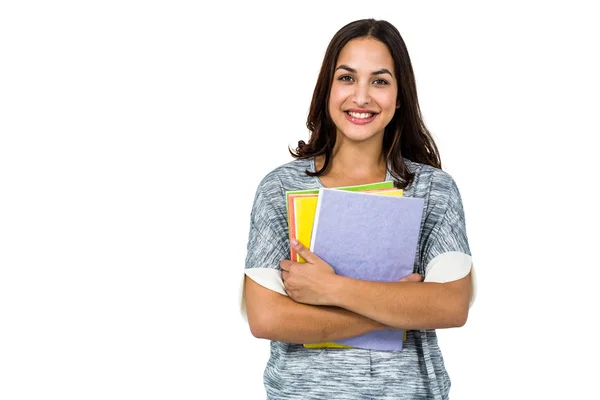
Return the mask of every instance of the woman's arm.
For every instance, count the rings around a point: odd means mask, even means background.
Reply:
[[[433,329],[457,327],[463,326],[467,321],[471,292],[471,273],[463,278],[452,282],[442,283],[408,283],[363,281],[339,276],[336,275],[330,286],[330,299],[327,303],[348,310],[392,327],[406,329]]]
[[[287,294],[295,301],[306,304],[340,307],[390,327],[407,330],[416,329],[434,329],[464,326],[467,319],[471,294],[471,273],[461,279],[446,283],[414,282],[382,282],[364,281],[336,275],[331,267],[301,244],[297,243],[294,248],[308,263],[301,264],[285,260],[280,263],[284,271],[282,275]]]
[[[365,317],[344,309],[328,306],[317,306],[298,303],[290,298],[265,288],[246,276],[245,281],[245,291],[248,320],[252,334],[258,338],[302,344],[334,341],[356,336],[377,330],[385,329],[389,327]]]

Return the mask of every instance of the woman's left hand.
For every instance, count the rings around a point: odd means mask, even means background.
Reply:
[[[282,277],[286,292],[290,298],[297,302],[302,303],[316,305],[330,305],[331,301],[328,294],[331,285],[337,276],[332,267],[298,242],[297,244],[291,243],[294,249],[307,263],[300,263],[287,260],[280,261],[280,266],[282,269]]]

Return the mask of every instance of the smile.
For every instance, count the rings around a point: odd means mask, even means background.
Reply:
[[[362,125],[362,124],[366,124],[371,122],[375,119],[378,114],[374,113],[359,113],[347,111],[343,113],[345,115],[347,120],[355,124]]]

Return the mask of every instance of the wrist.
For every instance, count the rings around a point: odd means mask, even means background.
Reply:
[[[332,306],[340,307],[343,308],[344,301],[345,289],[347,285],[348,278],[343,276],[337,275],[333,275],[328,283],[328,303]]]

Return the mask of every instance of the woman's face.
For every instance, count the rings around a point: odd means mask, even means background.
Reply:
[[[339,55],[336,65],[328,106],[330,115],[337,129],[336,133],[338,140],[342,139],[341,135],[350,141],[361,142],[369,140],[382,140],[384,129],[391,120],[397,107],[397,82],[395,74],[394,62],[386,45],[374,38],[358,38],[350,41],[344,46]]]

